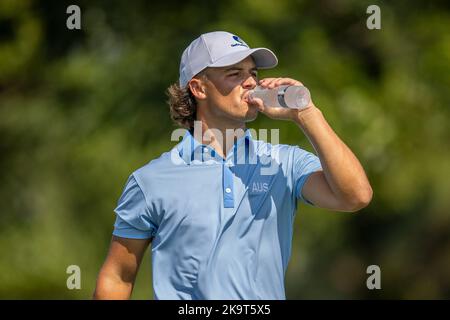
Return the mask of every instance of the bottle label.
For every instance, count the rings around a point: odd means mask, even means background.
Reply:
[[[286,91],[289,86],[286,86],[279,89],[278,90],[277,99],[278,97],[278,102],[281,107],[288,108],[287,104],[285,102],[284,96]]]

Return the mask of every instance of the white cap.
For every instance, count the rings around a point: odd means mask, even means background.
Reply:
[[[217,31],[203,34],[193,41],[184,51],[181,58],[180,67],[180,76],[179,81],[180,87],[184,88],[191,79],[197,74],[208,67],[222,67],[235,64],[243,60],[247,57],[251,55],[254,59],[257,68],[263,69],[275,67],[278,63],[278,59],[272,51],[266,48],[258,48],[250,49],[248,45],[241,39],[237,36],[228,32],[221,31]]]

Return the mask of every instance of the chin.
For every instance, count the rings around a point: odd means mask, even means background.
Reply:
[[[236,109],[237,112],[232,116],[232,118],[238,121],[249,122],[254,120],[257,118],[259,111],[257,107],[255,106],[249,105],[245,103],[245,104],[238,107],[240,109]]]
[[[254,108],[249,108],[249,109],[245,116],[245,122],[249,122],[255,120],[257,117],[259,112],[257,108],[253,109]]]

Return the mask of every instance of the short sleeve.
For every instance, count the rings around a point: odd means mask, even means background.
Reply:
[[[148,239],[154,236],[157,228],[155,223],[152,220],[151,215],[146,202],[144,194],[138,184],[133,175],[130,175],[120,198],[119,198],[117,206],[114,210],[116,214],[116,222],[115,220],[113,235],[119,237],[137,239]]]
[[[300,147],[294,147],[293,170],[293,176],[294,188],[295,196],[300,199],[305,203],[311,205],[315,205],[302,196],[302,191],[303,187],[309,176],[313,173],[322,170],[320,160],[317,156],[312,153],[299,148]]]

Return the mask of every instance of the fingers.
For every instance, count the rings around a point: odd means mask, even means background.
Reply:
[[[265,78],[261,80],[260,79],[259,85],[265,88],[270,89],[277,87],[281,85],[303,85],[301,82],[294,79],[288,78],[283,78],[279,77],[281,78]]]
[[[285,108],[277,107],[267,107],[260,111],[267,116],[272,119],[283,120],[290,120],[294,118],[294,117],[298,112],[298,110],[294,109]]]
[[[260,81],[260,85],[265,88],[266,88],[270,89],[276,86],[272,85],[277,81],[283,78],[265,78]]]
[[[256,98],[249,97],[249,103],[255,105],[256,105],[259,110],[260,111],[264,111],[264,104],[262,99],[258,98],[254,97]]]

